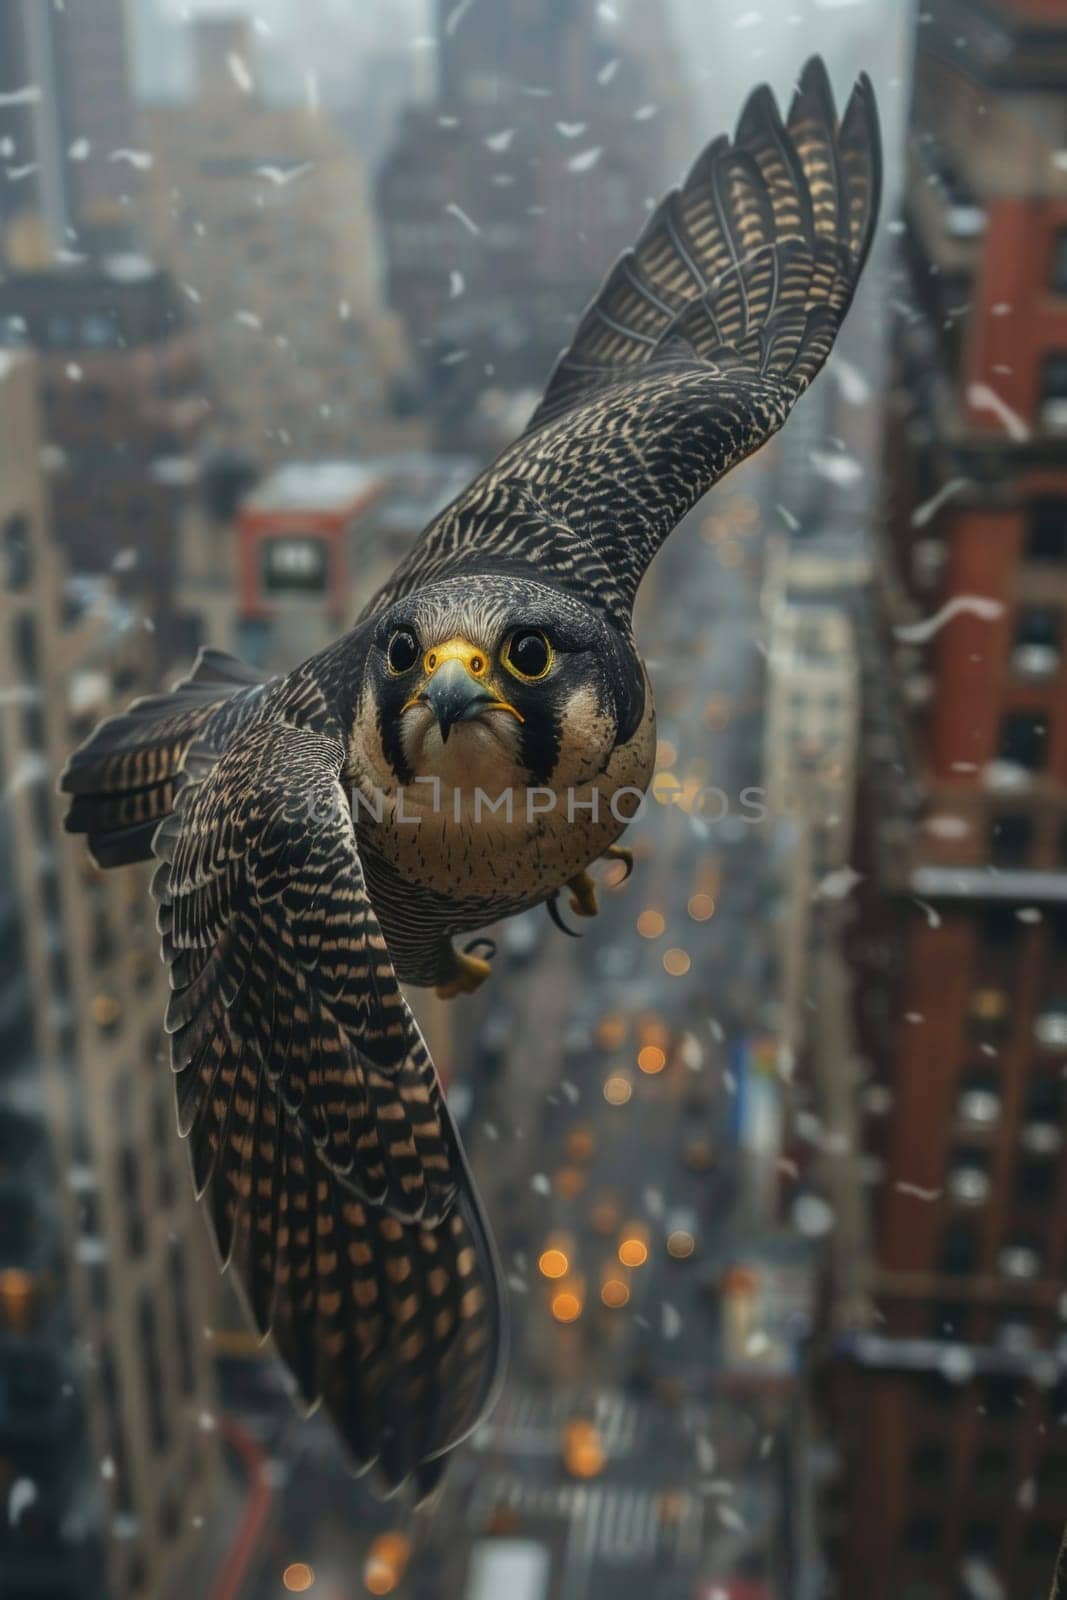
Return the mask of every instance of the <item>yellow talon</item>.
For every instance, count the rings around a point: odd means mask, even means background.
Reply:
[[[444,999],[451,999],[463,994],[474,993],[489,976],[491,971],[490,963],[482,958],[459,951],[453,951],[455,966],[454,975],[446,981],[437,985],[435,991],[438,997]]]
[[[617,887],[626,882],[633,870],[634,864],[634,853],[632,849],[618,844],[610,844],[603,852],[604,857],[609,860],[622,862],[626,869],[623,877],[611,886]]]
[[[570,905],[576,915],[591,917],[598,914],[599,908],[595,884],[588,871],[582,871],[569,880],[566,886],[571,890]]]

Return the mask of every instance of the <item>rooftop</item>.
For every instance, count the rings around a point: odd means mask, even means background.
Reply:
[[[364,463],[341,460],[288,462],[270,474],[256,486],[243,502],[242,510],[254,512],[301,511],[337,511],[361,501],[385,487],[382,473]]]

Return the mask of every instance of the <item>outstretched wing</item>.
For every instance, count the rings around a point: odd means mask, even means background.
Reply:
[[[252,727],[224,753],[190,751],[174,811],[156,833],[158,921],[173,991],[166,1018],[177,1085],[180,1131],[189,1138],[196,1191],[205,1196],[221,1259],[236,1273],[256,1327],[273,1336],[306,1404],[322,1401],[360,1468],[376,1464],[391,1487],[413,1475],[424,1490],[436,1475],[432,1462],[470,1430],[487,1402],[499,1359],[501,1310],[492,1244],[429,1057],[400,989],[365,886],[351,813],[340,781],[346,752],[339,739],[270,719]]]
[[[492,560],[530,562],[625,616],[646,567],[669,532],[714,482],[773,435],[826,360],[866,259],[876,222],[880,185],[879,133],[873,90],[866,76],[858,81],[839,124],[823,62],[817,57],[807,63],[785,124],[766,86],[749,97],[733,140],[719,138],[701,154],[683,184],[655,210],[636,246],[612,270],[557,364],[526,432],[436,521],[390,584],[386,599],[428,579]]]

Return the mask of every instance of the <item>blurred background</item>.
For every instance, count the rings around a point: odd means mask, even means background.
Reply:
[[[1046,1594],[1067,1506],[1067,664],[1067,0],[517,0],[1,0],[0,37],[0,1592],[6,1600],[278,1600],[286,1594],[438,1600],[1034,1600]],[[882,110],[888,187],[876,252],[828,370],[774,442],[697,508],[654,566],[637,619],[661,709],[655,798],[631,832],[638,864],[578,944],[534,913],[505,927],[491,983],[454,1007],[415,996],[498,1233],[516,1325],[508,1379],[498,1408],[458,1455],[432,1508],[379,1503],[348,1474],[325,1425],[297,1417],[270,1351],[256,1347],[215,1269],[187,1179],[160,1036],[164,981],[142,872],[101,876],[58,828],[54,784],[67,752],[109,708],[176,676],[203,641],[284,670],[341,631],[432,515],[521,427],[585,300],[667,187],[763,79],[783,98],[809,52],[824,53],[841,103],[859,69],[874,77]]]

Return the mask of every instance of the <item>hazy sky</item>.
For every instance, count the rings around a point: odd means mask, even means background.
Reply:
[[[814,50],[823,52],[835,80],[850,78],[863,66],[874,76],[884,108],[890,112],[912,10],[911,0],[587,0],[598,11],[605,34],[615,29],[624,42],[629,31],[628,14],[640,10],[647,26],[649,10],[665,15],[697,103],[706,97],[717,123],[728,124],[750,84],[766,77],[784,96],[803,59]],[[276,51],[300,82],[309,67],[326,76],[337,75],[364,50],[375,44],[408,42],[413,50],[426,49],[431,30],[432,0],[134,0],[138,9],[152,8],[173,18],[213,12],[250,11],[266,44],[273,38]]]

